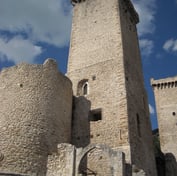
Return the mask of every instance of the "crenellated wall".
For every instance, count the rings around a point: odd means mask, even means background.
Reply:
[[[71,141],[71,124],[72,102],[72,85],[70,80],[60,73],[58,72],[57,63],[53,60],[49,59],[42,65],[37,65],[21,64],[4,70],[0,72],[0,133],[0,172],[9,173],[15,173],[36,176],[38,175],[43,176],[46,174],[47,164],[47,158],[49,154],[57,150],[57,144]]]

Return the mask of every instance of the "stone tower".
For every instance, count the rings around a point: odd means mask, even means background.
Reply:
[[[57,144],[65,142],[70,143],[71,129],[72,94],[72,85],[70,80],[58,72],[57,63],[50,59],[42,65],[36,65],[22,64],[0,71],[0,100],[1,104],[0,113],[0,175],[15,175],[46,176],[48,155],[57,150]]]
[[[88,143],[98,143],[105,144],[115,149],[119,149],[125,152],[127,162],[134,164],[145,170],[148,176],[156,175],[151,135],[151,127],[149,117],[149,113],[146,94],[144,87],[137,33],[136,25],[139,21],[138,15],[135,10],[132,4],[129,0],[72,0],[74,7],[74,11],[72,27],[72,33],[70,51],[67,75],[71,80],[73,84],[73,92],[76,97],[82,96],[91,103],[91,108],[88,117],[90,122],[89,130],[81,133],[80,130],[86,126],[78,123],[73,125],[73,143],[77,146],[82,146],[86,138],[88,138]],[[84,114],[82,106],[78,109],[76,105],[77,113],[74,114],[74,121],[81,121],[82,115],[77,114]]]
[[[176,158],[177,159],[177,132],[177,83],[177,76],[173,77],[164,79],[157,80],[151,79],[151,84],[153,88],[155,96],[156,105],[158,120],[160,138],[161,148],[164,153],[169,153],[173,154]]]

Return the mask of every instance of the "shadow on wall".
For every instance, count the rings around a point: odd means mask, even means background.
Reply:
[[[175,156],[171,153],[166,153],[165,156],[165,163],[166,175],[164,176],[176,176],[177,174],[177,164]]]
[[[158,174],[158,176],[176,176],[177,174],[177,164],[175,156],[171,153],[169,153],[163,154],[163,152],[160,156],[156,157],[156,162]]]
[[[177,176],[177,164],[175,156],[171,153],[163,153],[161,150],[160,142],[159,137],[159,130],[157,129],[156,128],[153,132],[153,137],[154,149],[156,161],[156,165],[158,174],[158,176]]]
[[[91,102],[84,97],[85,96],[81,96],[79,97],[74,97],[73,100],[73,106],[72,123],[72,132],[71,143],[77,147],[78,148],[82,147],[83,148],[89,145],[90,143],[90,128],[89,117],[91,105]],[[79,167],[83,168],[80,170],[86,170],[87,166],[87,157],[85,157],[82,162],[81,166]]]
[[[92,103],[83,96],[79,96],[81,97],[74,97],[73,100],[73,106],[72,123],[72,132],[71,143],[77,147],[77,148],[82,147],[86,147],[90,142],[90,129],[89,116],[91,104]]]

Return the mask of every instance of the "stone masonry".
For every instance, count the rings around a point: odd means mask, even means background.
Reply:
[[[139,49],[136,25],[139,20],[138,16],[133,6],[129,0],[100,0],[90,0],[80,1],[72,0],[74,7],[71,39],[69,59],[67,75],[71,80],[73,84],[73,92],[76,97],[83,96],[91,102],[90,112],[87,117],[91,124],[84,133],[80,134],[74,131],[76,135],[73,144],[79,147],[83,146],[83,139],[88,138],[88,132],[90,143],[101,144],[105,144],[114,149],[121,149],[126,155],[126,161],[136,165],[140,168],[144,169],[148,176],[156,176],[155,167],[155,162],[153,152],[151,133],[151,128],[146,93],[144,88],[143,79]],[[74,121],[78,121],[79,117],[76,115],[73,116]],[[77,110],[77,114],[82,114],[83,109],[79,112],[79,108],[75,107]],[[75,129],[81,129],[83,124],[79,124]],[[88,167],[95,167],[88,163]]]
[[[130,0],[71,0],[74,10],[72,27],[72,31],[67,76],[65,76],[58,71],[56,62],[52,59],[47,59],[43,65],[32,65],[23,63],[3,70],[0,73],[0,175],[5,176],[84,176],[88,175],[99,176],[156,176],[155,160],[153,151],[151,129],[146,92],[144,88],[142,69],[138,42],[136,25],[139,21],[138,15],[135,10]],[[169,110],[172,110],[172,118],[175,118],[177,110],[173,101],[169,99],[170,103]],[[173,142],[169,137],[169,143],[164,141],[164,148]],[[162,137],[168,133],[162,128]],[[173,125],[175,130],[175,120],[168,124]],[[170,148],[172,152],[176,146],[173,144]],[[171,162],[171,154],[167,157]],[[174,87],[176,82],[169,84]]]
[[[30,176],[46,176],[48,155],[57,150],[58,143],[68,142],[69,143],[71,139],[71,122],[72,100],[72,85],[69,79],[59,73],[55,61],[51,60],[47,60],[43,65],[36,65],[22,64],[4,70],[0,72],[0,100],[1,104],[0,111],[0,153],[1,157],[0,166],[0,172],[7,173],[26,174]]]
[[[171,153],[177,160],[177,132],[176,134],[177,128],[177,76],[174,77],[162,79],[157,80],[151,79],[151,84],[153,88],[155,96],[156,105],[158,120],[160,138],[161,148],[164,153]]]

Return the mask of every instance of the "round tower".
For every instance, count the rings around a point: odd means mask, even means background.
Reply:
[[[70,142],[71,130],[72,91],[72,85],[69,79],[60,73],[58,71],[56,61],[49,59],[42,65],[36,65],[22,64],[3,70],[0,74],[0,100],[1,104],[0,113],[0,173],[11,173],[35,176],[39,175],[42,176],[46,174],[47,159],[48,155],[57,149],[57,144],[65,142]]]

